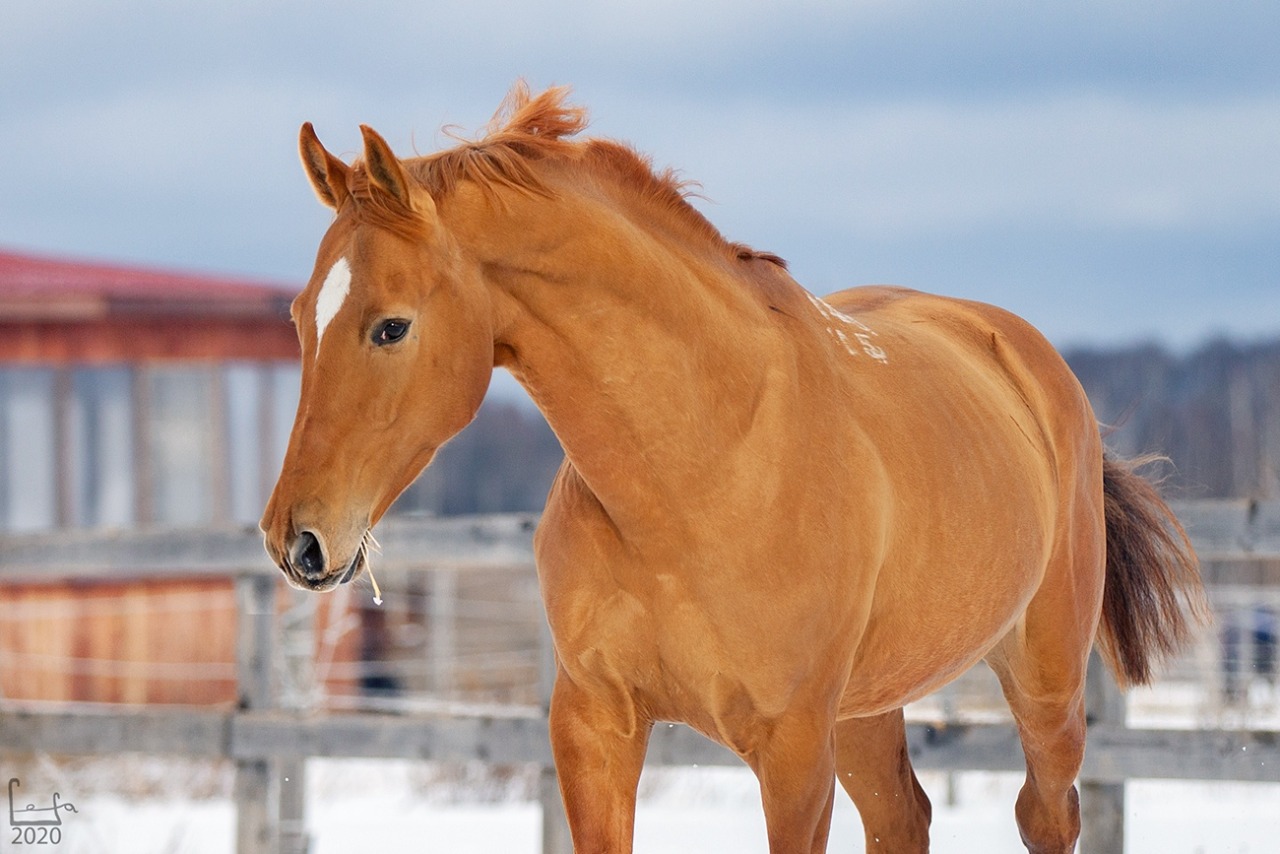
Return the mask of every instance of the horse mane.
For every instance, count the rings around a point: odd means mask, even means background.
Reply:
[[[650,159],[626,144],[604,139],[572,140],[588,126],[587,109],[568,104],[569,87],[550,88],[535,96],[523,81],[517,81],[479,138],[467,141],[446,129],[460,144],[435,154],[404,161],[406,171],[439,201],[451,195],[462,182],[471,182],[495,197],[500,189],[549,198],[554,194],[534,166],[540,161],[558,160],[573,161],[613,177],[644,201],[670,214],[693,233],[726,250],[734,258],[745,261],[764,260],[785,269],[785,261],[773,253],[759,252],[743,244],[730,242],[688,200],[697,193],[697,183],[681,179],[674,169],[655,170]],[[368,196],[366,171],[357,164],[352,175],[352,190],[364,206]],[[392,226],[381,210],[373,212],[382,224]]]
[[[520,80],[508,94],[479,139],[471,140],[460,137],[454,128],[446,128],[446,133],[461,143],[456,147],[407,162],[406,167],[437,199],[450,195],[462,181],[471,181],[490,193],[505,188],[528,194],[547,196],[553,195],[531,166],[534,161],[571,156],[582,145],[569,140],[587,127],[587,110],[567,104],[568,87],[553,87],[533,97],[526,84]]]

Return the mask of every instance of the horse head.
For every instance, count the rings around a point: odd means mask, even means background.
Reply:
[[[267,550],[293,586],[322,592],[353,579],[367,567],[367,534],[395,499],[428,464],[439,447],[472,420],[487,390],[493,366],[493,321],[478,263],[468,260],[439,218],[436,202],[376,132],[362,125],[364,156],[350,166],[326,151],[308,123],[300,133],[303,166],[319,199],[337,214],[320,245],[314,272],[291,310],[301,346],[301,397],[282,469],[261,521]]]

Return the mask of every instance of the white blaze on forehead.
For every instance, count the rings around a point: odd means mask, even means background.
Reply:
[[[351,279],[351,270],[347,259],[343,256],[331,268],[324,281],[317,297],[315,310],[317,334],[316,345],[316,353],[318,357],[320,343],[326,328],[339,311],[349,292]]]

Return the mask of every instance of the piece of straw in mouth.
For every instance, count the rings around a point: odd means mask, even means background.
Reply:
[[[371,583],[373,587],[375,604],[379,606],[383,603],[380,589],[372,570],[372,553],[381,554],[381,546],[374,537],[371,530],[367,530],[362,538],[361,547],[364,553],[366,566]]]

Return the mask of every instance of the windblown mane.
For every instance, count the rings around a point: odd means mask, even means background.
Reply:
[[[568,87],[553,87],[533,97],[523,80],[514,86],[478,140],[460,140],[459,146],[405,162],[406,171],[439,200],[448,196],[465,180],[488,190],[508,189],[532,195],[549,196],[553,194],[539,176],[534,162],[562,157],[611,175],[654,206],[668,211],[694,234],[724,248],[734,257],[745,260],[762,259],[786,268],[781,257],[728,241],[688,200],[698,185],[681,179],[673,169],[655,171],[650,160],[627,145],[604,139],[571,140],[588,126],[587,110],[567,103]],[[352,175],[353,191],[359,196],[364,170],[357,166]]]
[[[511,90],[478,140],[459,139],[461,145],[406,163],[407,170],[438,198],[449,195],[462,181],[471,181],[486,189],[506,188],[537,195],[551,195],[531,166],[531,162],[548,158],[571,156],[584,146],[568,140],[588,127],[587,110],[565,104],[568,87],[553,87],[534,97],[521,80]]]

